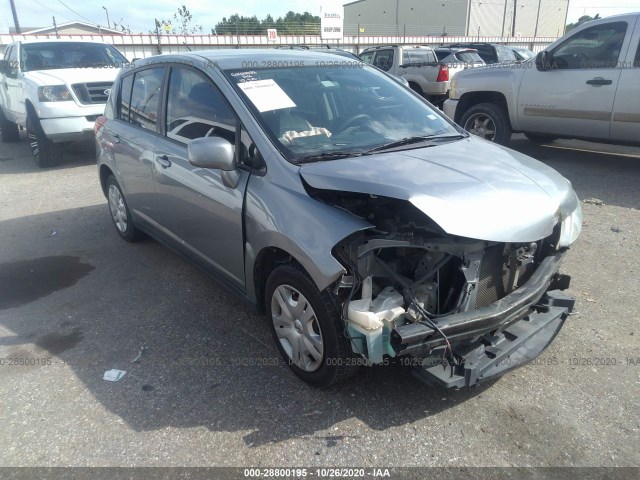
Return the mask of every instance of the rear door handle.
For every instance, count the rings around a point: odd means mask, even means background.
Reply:
[[[586,84],[597,86],[606,85],[611,85],[613,81],[609,79],[605,79],[601,77],[596,77],[596,78],[589,80],[586,81]]]
[[[169,160],[167,155],[160,155],[156,157],[156,158],[159,164],[164,168],[170,167],[171,165],[171,161]]]

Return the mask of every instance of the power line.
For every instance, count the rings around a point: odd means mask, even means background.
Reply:
[[[75,14],[79,17],[94,25],[99,25],[98,23],[91,20],[85,17],[74,10],[67,5],[61,0],[58,0],[60,4],[61,4],[69,10]]]

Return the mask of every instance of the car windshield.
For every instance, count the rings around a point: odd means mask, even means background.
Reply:
[[[360,62],[342,61],[340,66],[329,60],[326,65],[305,67],[228,70],[224,72],[238,93],[252,110],[264,129],[287,159],[293,163],[368,154],[388,147],[399,148],[422,148],[427,140],[452,141],[461,136],[461,132],[439,114],[427,102],[383,73]]]
[[[107,67],[119,68],[128,63],[127,59],[112,46],[104,44],[84,42],[51,42],[47,43],[34,43],[22,45],[21,58],[24,71],[28,71],[52,69]]]

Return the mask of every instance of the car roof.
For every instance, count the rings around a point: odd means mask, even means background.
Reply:
[[[165,54],[148,57],[136,62],[136,67],[161,62],[183,62],[197,64],[203,61],[224,70],[228,69],[259,68],[263,65],[269,66],[269,63],[277,67],[279,61],[285,67],[289,61],[292,66],[296,66],[295,62],[299,62],[298,65],[312,65],[314,61],[328,63],[332,57],[335,62],[360,62],[356,57],[352,60],[340,55],[311,49],[224,49],[195,51],[178,54]]]
[[[91,44],[110,45],[106,42],[97,41],[91,40],[83,40],[55,39],[24,39],[26,40],[21,40],[14,43],[29,44],[36,44],[59,43],[72,43],[76,44],[81,43]]]

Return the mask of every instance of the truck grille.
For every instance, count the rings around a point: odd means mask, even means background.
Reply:
[[[514,291],[517,287],[524,284],[531,276],[535,270],[535,263],[533,262],[518,267],[516,261],[515,255],[510,251],[506,250],[504,244],[498,244],[486,250],[481,262],[479,279],[477,287],[476,309],[482,308],[492,304]],[[517,269],[519,273],[517,284],[514,286],[514,279]]]
[[[106,103],[111,87],[112,89],[113,82],[93,82],[91,83],[83,83],[73,84],[72,87],[81,104],[102,104]]]

